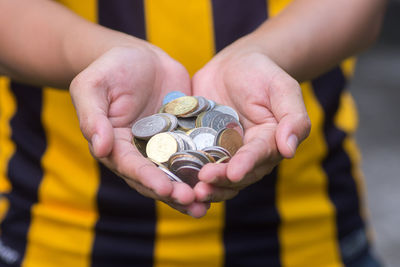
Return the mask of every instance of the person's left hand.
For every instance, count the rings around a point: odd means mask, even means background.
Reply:
[[[206,164],[199,173],[199,183],[194,187],[198,201],[211,202],[223,201],[234,197],[240,190],[257,181],[270,172],[284,158],[289,158],[293,157],[299,143],[307,137],[311,126],[302,97],[301,89],[297,81],[289,75],[256,47],[248,44],[247,39],[243,38],[223,50],[217,55],[192,78],[192,94],[205,96],[221,104],[233,107],[239,114],[240,120],[245,130],[244,144],[228,163],[216,164]]]

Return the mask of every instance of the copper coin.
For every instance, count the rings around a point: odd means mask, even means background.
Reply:
[[[179,168],[178,168],[175,173],[182,181],[186,183],[193,188],[199,181],[198,176],[199,170],[201,169],[194,166],[183,166]]]
[[[221,130],[218,134],[216,140],[216,145],[220,146],[226,149],[232,156],[236,153],[239,148],[243,146],[243,142],[242,137],[236,130],[228,128],[228,129]]]

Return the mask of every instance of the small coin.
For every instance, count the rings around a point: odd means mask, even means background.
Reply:
[[[165,173],[166,173],[168,177],[171,181],[182,182],[182,180],[170,171],[168,169],[166,166],[154,160],[155,159],[147,158],[151,161],[161,170]]]
[[[207,99],[209,103],[208,109],[205,111],[209,111],[213,110],[216,105],[216,102],[212,100],[208,99]]]
[[[174,173],[180,168],[184,166],[192,166],[196,167],[200,169],[204,165],[202,161],[194,156],[193,156],[189,154],[184,154],[182,155],[175,155],[171,156],[171,157],[168,164],[169,169]]]
[[[184,182],[181,179],[169,170],[166,168],[159,167],[160,169],[166,173],[170,180],[178,182]]]
[[[214,144],[217,133],[214,129],[206,127],[199,127],[201,128],[196,128],[192,131],[190,132],[189,136],[193,141],[195,143],[198,150],[202,150],[204,148],[209,146],[213,146]]]
[[[204,165],[208,163],[214,162],[215,160],[207,153],[200,150],[201,151],[193,150],[188,150],[184,152],[186,152],[194,156],[198,159],[201,160]]]
[[[158,113],[164,113],[165,105],[162,105],[159,110]]]
[[[226,149],[233,157],[239,148],[243,146],[243,142],[242,137],[237,131],[233,129],[228,128],[220,131],[217,135],[215,145],[220,146]]]
[[[223,114],[216,115],[211,121],[211,128],[212,128],[218,132],[219,131],[226,128],[226,126],[232,123],[234,123],[239,124],[238,120],[234,117],[230,115],[222,113]]]
[[[183,140],[185,144],[185,150],[197,150],[196,144],[193,141],[185,132],[175,131],[174,133],[180,136]]]
[[[224,157],[223,157],[219,159],[214,163],[218,164],[221,163],[225,163],[229,162],[230,158],[231,157],[226,156]]]
[[[207,109],[209,104],[206,98],[205,98],[201,96],[194,96],[194,98],[196,98],[198,102],[198,106],[197,107],[194,111],[184,115],[181,117],[194,117],[196,116]]]
[[[132,133],[135,137],[140,139],[147,140],[151,137],[158,133],[166,131],[169,127],[168,121],[165,117],[159,116],[155,115],[149,116],[141,119],[135,123],[132,127]]]
[[[169,122],[170,122],[169,127],[167,131],[172,131],[177,128],[178,124],[178,120],[177,117],[171,114],[167,113],[159,113],[154,115],[162,116],[166,117]]]
[[[181,117],[192,112],[196,109],[198,105],[198,101],[195,97],[189,96],[184,96],[173,100],[167,104],[166,105],[164,109],[165,112],[168,113],[172,114],[176,116]]]
[[[178,168],[175,173],[179,178],[193,188],[199,181],[198,176],[198,174],[200,170],[201,169],[195,166],[183,166],[179,168]]]
[[[196,118],[195,123],[195,127],[196,127],[198,128],[203,126],[202,124],[202,120],[203,116],[207,113],[205,112],[203,112],[199,114]]]
[[[147,157],[146,150],[147,141],[138,139],[139,138],[133,137],[132,142],[141,154],[145,157]]]
[[[211,125],[212,120],[218,115],[222,114],[224,113],[220,113],[222,112],[211,110],[213,111],[208,111],[204,113],[202,117],[199,119],[201,120],[200,124],[204,127],[208,127],[212,128]]]
[[[178,144],[174,137],[168,133],[161,133],[154,135],[149,141],[146,147],[146,153],[148,157],[153,159],[158,162],[163,163],[167,162],[171,155],[177,152],[178,148]]]
[[[239,116],[237,112],[231,107],[223,105],[216,105],[213,110],[218,111],[222,113],[227,114],[233,116],[238,122],[239,120]]]
[[[165,96],[162,102],[162,105],[164,105],[170,102],[171,102],[171,101],[183,96],[187,96],[182,92],[178,91],[172,91],[165,95]]]
[[[176,151],[182,151],[186,149],[186,146],[184,140],[181,138],[182,137],[174,132],[166,132],[169,134],[175,139],[178,145],[178,150]]]
[[[194,117],[190,117],[188,118],[178,118],[178,125],[183,129],[186,131],[192,129],[196,127],[196,118]]]
[[[217,146],[210,146],[212,147],[207,147],[202,150],[203,151],[207,153],[213,157],[215,161],[217,161],[222,158],[227,157],[231,157],[230,153],[224,148]]]

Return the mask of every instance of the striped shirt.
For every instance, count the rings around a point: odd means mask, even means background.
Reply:
[[[0,78],[0,189],[3,195],[0,201],[0,266],[96,266],[340,266],[350,263],[368,250],[364,213],[360,197],[363,193],[358,151],[353,136],[358,121],[351,95],[345,88],[347,78],[352,74],[353,60],[349,59],[322,76],[301,85],[306,106],[313,126],[309,138],[300,146],[294,160],[285,160],[261,181],[248,187],[232,200],[213,204],[205,218],[196,219],[183,215],[164,204],[141,196],[105,167],[92,158],[80,131],[78,121],[68,91],[49,87],[36,87],[11,81],[5,77]],[[60,2],[87,19],[146,40],[160,47],[184,65],[192,75],[224,47],[254,30],[264,21],[280,12],[290,0],[198,0],[194,1],[174,0],[88,0],[84,1],[60,0]]]

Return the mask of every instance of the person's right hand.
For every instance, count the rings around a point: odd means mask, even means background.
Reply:
[[[70,86],[70,93],[77,112],[82,133],[89,143],[92,155],[125,180],[127,184],[143,195],[166,203],[177,210],[195,217],[200,217],[206,214],[209,204],[196,202],[194,190],[184,183],[171,182],[166,175],[147,159],[143,157],[132,143],[131,127],[136,120],[157,112],[165,95],[170,91],[178,90],[190,95],[190,78],[184,67],[159,49],[150,45],[136,47],[120,47],[114,48],[105,53],[75,77]]]

